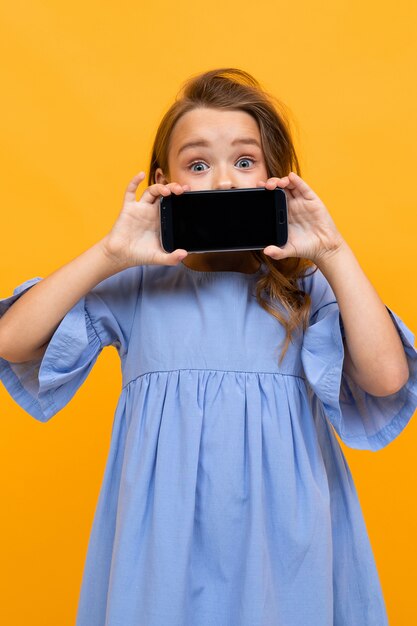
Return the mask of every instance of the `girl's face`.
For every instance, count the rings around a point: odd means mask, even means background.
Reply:
[[[177,182],[182,185],[189,185],[191,190],[246,188],[259,186],[259,181],[266,181],[268,177],[267,170],[261,144],[260,132],[257,123],[253,117],[245,112],[237,110],[225,110],[209,108],[197,108],[185,114],[179,119],[172,132],[168,160],[169,178],[158,168],[155,175],[157,183]]]

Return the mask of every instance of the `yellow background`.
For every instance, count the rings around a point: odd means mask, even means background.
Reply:
[[[265,87],[283,100],[293,113],[303,177],[322,198],[385,302],[417,331],[416,284],[416,76],[416,4],[412,0],[391,2],[347,0],[227,2],[216,0],[209,2],[141,3],[136,0],[98,1],[14,0],[1,10],[0,52],[3,63],[0,106],[1,154],[1,298],[29,277],[45,276],[82,252],[107,233],[117,216],[126,184],[137,171],[147,168],[152,138],[160,118],[184,80],[192,74],[215,67],[236,66],[253,73]],[[73,401],[47,424],[38,423],[15,404],[1,385],[1,518],[0,623],[10,626],[70,626],[74,624],[86,549],[110,441],[113,414],[122,383],[116,350],[106,349]],[[415,621],[415,565],[417,534],[416,485],[416,450],[417,422],[415,418],[398,439],[377,454],[344,449],[355,479],[381,579],[391,626],[408,626]]]

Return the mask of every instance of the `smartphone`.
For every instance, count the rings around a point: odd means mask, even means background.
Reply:
[[[287,205],[285,191],[279,188],[268,190],[263,188],[192,191],[160,198],[161,245],[167,253],[179,248],[194,252],[251,250],[262,249],[269,245],[284,246],[287,241]]]

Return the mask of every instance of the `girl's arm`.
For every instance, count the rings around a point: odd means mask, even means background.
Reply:
[[[274,246],[267,247],[264,252],[272,258],[279,259],[291,256],[307,258],[313,261],[321,271],[334,291],[339,307],[345,333],[345,349],[344,370],[363,390],[375,396],[385,396],[395,393],[408,381],[409,373],[406,357],[399,335],[384,304],[365,275],[353,253],[338,231],[326,208],[320,199],[298,175],[292,172],[282,179],[274,178],[258,183],[270,189],[280,186],[286,190],[288,204],[289,226],[288,243],[281,249]]]
[[[0,319],[0,357],[15,363],[27,361],[42,357],[53,334],[66,313],[89,291],[104,279],[119,271],[114,260],[106,255],[104,241],[100,241],[85,252],[47,277],[36,284],[18,299]]]
[[[143,172],[133,178],[127,188],[122,210],[111,232],[85,252],[44,279],[36,284],[20,297],[0,319],[0,357],[15,363],[27,361],[42,357],[53,334],[67,312],[85,295],[100,282],[108,277],[132,266],[151,264],[175,265],[187,255],[186,251],[177,250],[169,255],[162,250],[159,239],[159,215],[157,201],[161,195],[180,194],[187,188],[174,183],[167,185],[153,185],[146,189],[139,202],[135,198],[137,187],[145,176]]]
[[[351,249],[344,242],[337,252],[317,262],[319,268],[329,283],[337,299],[343,323],[345,335],[345,347],[344,370],[362,389],[375,396],[386,396],[397,392],[408,381],[409,373],[406,357],[400,337],[384,304],[361,268]]]

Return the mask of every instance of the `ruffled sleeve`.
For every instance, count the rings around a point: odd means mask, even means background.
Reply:
[[[67,404],[87,377],[103,348],[112,345],[117,349],[122,359],[126,356],[141,282],[141,267],[127,269],[104,280],[78,302],[64,317],[54,333],[42,358],[21,363],[12,363],[0,357],[0,378],[6,388],[15,401],[32,416],[40,421],[47,421]],[[42,279],[38,277],[27,281],[15,289],[12,296],[0,301],[0,317],[20,296]]]
[[[333,292],[322,274],[318,270],[304,280],[304,289],[309,292],[312,300],[310,323],[304,335],[301,357],[306,378],[315,396],[313,401],[318,403],[344,443],[350,447],[375,451],[385,446],[398,436],[408,423],[417,406],[417,352],[413,346],[414,336],[395,313],[388,309],[402,341],[407,358],[410,372],[409,380],[399,391],[389,396],[381,397],[374,396],[361,389],[343,370],[344,347],[343,342],[343,330],[338,305]]]

